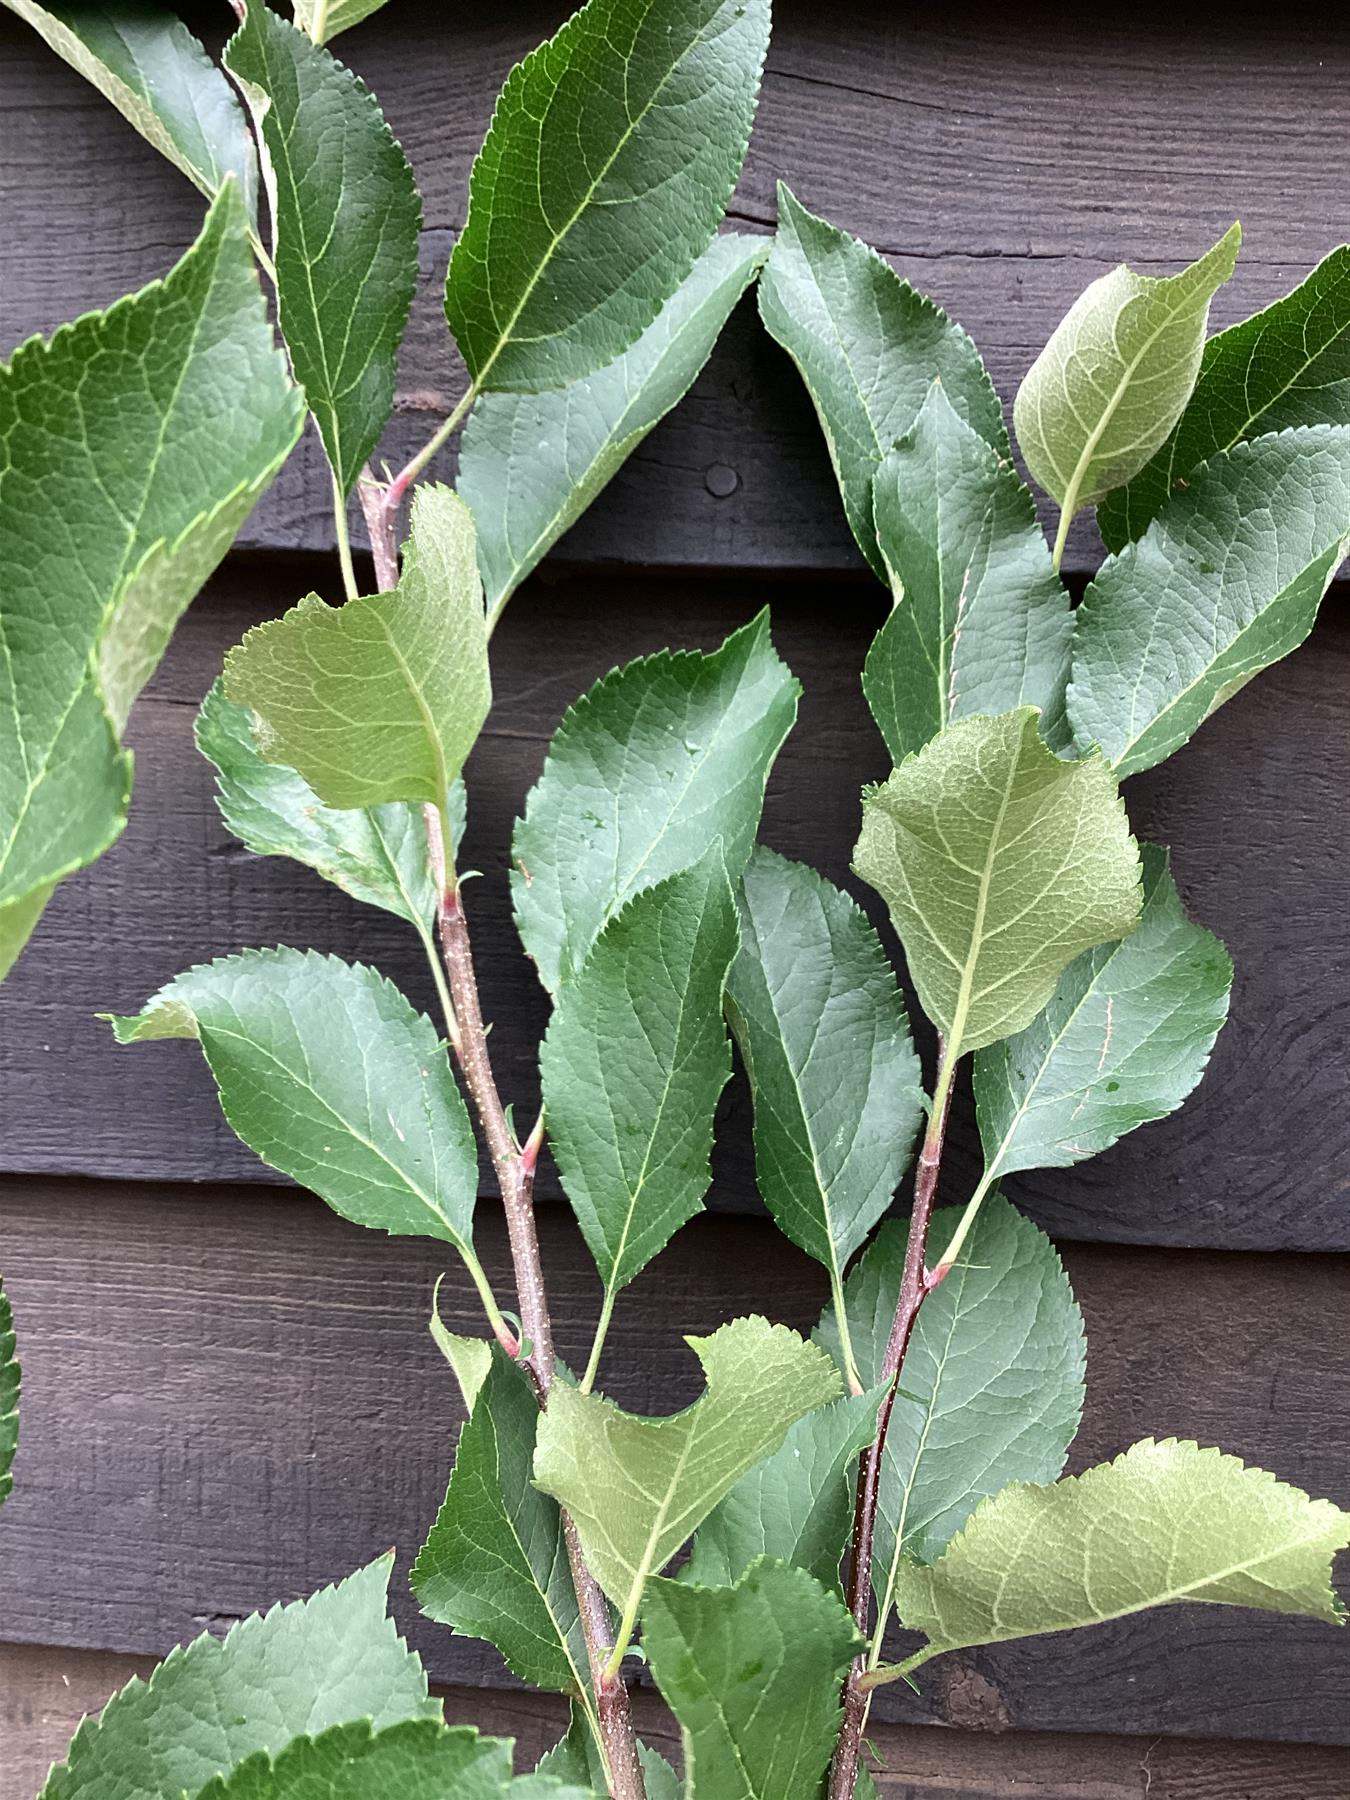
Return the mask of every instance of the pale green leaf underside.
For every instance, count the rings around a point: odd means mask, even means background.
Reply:
[[[467,1415],[471,1415],[492,1365],[493,1356],[491,1343],[485,1339],[472,1337],[450,1331],[441,1319],[438,1302],[442,1276],[437,1278],[428,1325],[434,1342],[451,1368],[459,1387]]]
[[[294,15],[297,26],[317,42],[326,43],[342,32],[356,25],[380,10],[387,0],[294,0]]]
[[[1084,950],[1128,934],[1140,915],[1140,870],[1138,854],[1111,771],[1099,756],[1074,763],[1059,761],[1040,739],[1036,709],[1027,706],[993,718],[978,716],[959,721],[898,768],[884,786],[865,797],[863,829],[855,854],[855,870],[884,897],[905,948],[910,973],[926,1012],[945,1034],[951,1059],[1023,1029],[1048,1001],[1065,966]]]
[[[766,328],[795,361],[815,405],[838,480],[848,522],[863,553],[880,579],[888,579],[871,514],[873,477],[887,453],[915,421],[935,379],[940,379],[949,402],[971,427],[1003,455],[1009,446],[998,398],[972,340],[933,303],[910,286],[872,248],[810,213],[779,183],[779,226],[759,286],[759,309]]]
[[[1186,488],[1169,499],[1142,537],[1104,565],[1077,611],[1068,711],[1078,745],[1098,744],[1121,778],[1156,765],[1185,743],[1207,717],[1255,675],[1299,646],[1311,630],[1323,595],[1350,546],[1350,427],[1308,426],[1238,444],[1191,473]]]
[[[85,1719],[71,1743],[65,1761],[51,1772],[39,1800],[163,1800],[166,1795],[193,1794],[258,1751],[279,1752],[296,1736],[320,1734],[335,1725],[358,1720],[377,1730],[410,1719],[437,1719],[442,1706],[430,1698],[422,1665],[402,1642],[384,1609],[393,1553],[334,1586],[236,1625],[221,1642],[204,1634],[189,1646],[173,1650],[147,1681],[135,1678],[111,1700],[99,1716]]]
[[[19,1420],[20,1374],[12,1309],[0,1279],[0,1504],[10,1495],[13,1483],[12,1470],[18,1442]]]
[[[768,252],[766,239],[732,234],[716,238],[640,338],[615,361],[567,387],[534,395],[501,393],[483,395],[471,413],[460,444],[457,490],[473,512],[478,534],[478,551],[489,610],[499,609],[545,554],[587,508],[657,422],[680,400],[704,365],[728,316]]]
[[[591,373],[634,344],[689,272],[715,231],[744,160],[769,33],[769,0],[592,0],[511,72],[498,99],[492,123],[470,177],[468,217],[451,256],[446,285],[446,315],[469,370],[481,388],[530,392],[563,385]]]
[[[1144,277],[1123,264],[1090,284],[1059,325],[1022,382],[1015,401],[1014,423],[1019,446],[1033,478],[1070,514],[1125,483],[1140,471],[1171,432],[1189,397],[1199,370],[1211,297],[1232,274],[1242,237],[1236,223],[1205,255],[1174,277]]]
[[[1218,938],[1186,917],[1162,848],[1146,844],[1142,849],[1144,907],[1137,929],[1121,942],[1087,951],[1066,969],[1050,1002],[1025,1031],[979,1052],[973,1065],[976,1108],[989,1180],[1022,1169],[1066,1166],[1104,1150],[1134,1128],[1176,1110],[1199,1082],[1228,1009],[1233,965]]]

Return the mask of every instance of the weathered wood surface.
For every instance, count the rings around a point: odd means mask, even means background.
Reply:
[[[924,12],[849,1],[781,0],[758,127],[732,216],[743,229],[772,228],[775,179],[784,177],[808,205],[874,242],[977,337],[1005,400],[1076,293],[1120,259],[1159,273],[1189,261],[1238,215],[1248,234],[1240,273],[1215,303],[1215,323],[1226,323],[1277,297],[1345,236],[1350,144],[1342,127],[1350,42],[1332,12],[1297,8],[1278,23],[1225,14],[1222,32],[1182,8],[1122,12],[1052,0],[1014,9],[979,0]],[[567,557],[686,566],[857,567],[813,416],[788,361],[763,336],[747,303],[687,404],[651,438],[565,546]],[[191,239],[201,218],[200,196],[15,18],[0,12],[0,110],[7,153],[0,171],[0,230],[7,275],[0,293],[0,349],[109,301],[162,272]],[[337,45],[379,94],[419,176],[425,203],[421,293],[405,350],[389,453],[396,462],[429,435],[463,381],[438,308],[448,249],[463,221],[467,172],[506,69],[565,16],[563,1],[400,0]],[[328,549],[333,541],[327,476],[312,434],[245,533],[251,544]],[[1091,526],[1075,531],[1069,560],[1084,568],[1094,556]],[[195,9],[208,31],[219,26],[220,7]]]
[[[442,1494],[460,1404],[425,1327],[432,1282],[446,1262],[435,1246],[362,1234],[299,1194],[9,1180],[0,1189],[6,1267],[25,1358],[25,1412],[16,1488],[0,1529],[4,1633],[11,1641],[161,1655],[174,1641],[318,1586],[395,1544],[394,1609],[438,1680],[499,1687],[505,1679],[494,1651],[417,1619],[405,1574]],[[1150,1433],[1212,1441],[1342,1503],[1350,1501],[1350,1374],[1342,1351],[1350,1272],[1346,1258],[1169,1253],[1071,1245],[1065,1258],[1085,1312],[1090,1353],[1088,1414],[1073,1465],[1095,1461]],[[1178,1608],[1067,1636],[942,1661],[916,1699],[897,1686],[882,1695],[884,1718],[990,1728],[1346,1743],[1350,1637],[1313,1623],[1227,1609]],[[716,1218],[694,1222],[621,1302],[601,1380],[624,1406],[663,1413],[694,1397],[698,1369],[680,1334],[707,1330],[754,1305],[805,1329],[825,1299],[822,1273],[763,1221]],[[572,1223],[555,1207],[542,1220],[561,1355],[575,1362],[588,1344],[599,1288]],[[486,1206],[477,1233],[491,1279],[509,1286],[503,1229]],[[453,1269],[441,1294],[448,1325],[479,1330],[469,1284]]]
[[[1350,618],[1333,610],[1304,650],[1248,687],[1176,759],[1128,788],[1136,829],[1174,845],[1174,866],[1188,905],[1227,941],[1238,968],[1232,1015],[1204,1082],[1183,1111],[1076,1169],[1016,1177],[1008,1190],[1056,1235],[1166,1244],[1264,1248],[1350,1249],[1350,1124],[1343,1048],[1350,1026],[1345,919],[1350,909],[1350,818],[1343,800],[1346,695],[1350,692]],[[255,944],[311,945],[376,964],[434,1011],[434,998],[412,934],[384,913],[359,906],[296,865],[251,857],[228,837],[214,808],[212,772],[192,746],[193,711],[228,647],[253,622],[303,593],[314,566],[262,570],[251,560],[234,563],[190,613],[130,729],[139,760],[131,826],[109,857],[62,887],[4,990],[0,1054],[0,1169],[158,1179],[277,1179],[238,1144],[221,1119],[205,1064],[192,1045],[169,1042],[116,1051],[96,1012],[134,1010],[164,981],[193,963]],[[860,784],[884,772],[880,742],[866,716],[856,675],[882,607],[864,580],[766,585],[633,576],[535,584],[515,601],[493,643],[498,702],[470,770],[470,830],[463,863],[487,872],[469,891],[495,1056],[506,1093],[529,1105],[546,1000],[510,926],[504,871],[511,825],[565,705],[611,664],[669,643],[710,645],[770,600],[777,644],[806,686],[800,725],[780,757],[765,818],[765,841],[847,883]],[[748,1104],[739,1077],[723,1110],[714,1205],[754,1207]],[[948,1193],[958,1199],[975,1177],[976,1139],[967,1107],[955,1124]],[[550,1167],[540,1191],[559,1192]]]

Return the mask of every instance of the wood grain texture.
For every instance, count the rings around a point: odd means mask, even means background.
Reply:
[[[0,1531],[4,1635],[14,1641],[161,1655],[174,1642],[320,1585],[395,1544],[394,1610],[439,1680],[500,1687],[505,1679],[495,1652],[416,1618],[405,1573],[440,1499],[460,1410],[455,1388],[424,1327],[434,1277],[446,1264],[435,1246],[362,1234],[310,1200],[254,1190],[8,1180],[0,1189],[6,1276],[21,1334],[26,1406],[15,1488]],[[1073,1466],[1095,1462],[1150,1432],[1215,1442],[1316,1492],[1350,1502],[1350,1376],[1342,1343],[1350,1272],[1346,1258],[1170,1253],[1080,1246],[1066,1256],[1088,1323],[1090,1405]],[[895,1687],[882,1696],[882,1719],[990,1728],[1346,1743],[1350,1636],[1312,1623],[1226,1609],[1179,1608],[1082,1633],[943,1659],[916,1698]],[[825,1298],[823,1274],[762,1220],[709,1219],[691,1225],[621,1301],[601,1381],[625,1407],[665,1413],[695,1397],[698,1367],[681,1339],[757,1306],[802,1329],[812,1324]],[[555,1207],[541,1221],[561,1355],[574,1363],[588,1344],[599,1288],[572,1223]],[[477,1236],[491,1279],[509,1288],[503,1228],[485,1205]],[[470,1285],[451,1269],[441,1296],[448,1325],[478,1331]]]
[[[1342,1048],[1350,1028],[1350,818],[1343,800],[1346,692],[1350,692],[1350,616],[1334,605],[1307,648],[1246,688],[1170,763],[1128,787],[1135,828],[1174,846],[1174,868],[1188,906],[1225,939],[1239,969],[1232,1014],[1205,1080],[1183,1111],[1078,1168],[1015,1177],[1008,1191],[1056,1235],[1161,1244],[1350,1249],[1350,1122]],[[253,945],[312,946],[376,964],[431,1010],[435,1001],[412,934],[388,915],[358,906],[296,864],[250,856],[227,835],[212,803],[213,773],[192,746],[194,708],[231,644],[256,620],[297,598],[324,563],[263,569],[250,559],[233,563],[189,615],[130,727],[138,764],[131,827],[107,858],[61,888],[4,990],[0,1056],[0,1170],[185,1180],[276,1180],[224,1126],[204,1062],[193,1046],[174,1041],[116,1051],[95,1013],[135,1010],[161,983],[195,962]],[[470,768],[470,824],[463,865],[486,872],[468,891],[494,1054],[504,1091],[525,1109],[535,1100],[534,1054],[547,1017],[545,997],[511,927],[504,866],[511,826],[565,705],[612,664],[668,643],[711,645],[769,600],[777,645],[806,687],[800,723],[778,762],[765,814],[765,841],[866,894],[848,874],[860,785],[885,773],[881,745],[862,703],[856,672],[882,611],[868,582],[846,578],[765,585],[634,575],[533,583],[513,604],[493,642],[497,703]],[[722,1110],[714,1206],[755,1208],[748,1098],[738,1077]],[[963,1095],[953,1133],[946,1195],[960,1199],[977,1177],[974,1123]],[[559,1194],[550,1164],[540,1192]]]
[[[1116,10],[1044,0],[1017,9],[971,0],[929,12],[781,0],[755,141],[731,212],[740,227],[771,229],[776,178],[786,178],[807,205],[874,242],[972,331],[1007,402],[1051,329],[1085,284],[1122,259],[1155,273],[1187,263],[1239,215],[1247,233],[1240,273],[1215,303],[1215,324],[1231,322],[1286,291],[1344,235],[1350,152],[1341,117],[1350,42],[1331,16],[1311,10],[1257,22],[1227,13],[1221,27],[1182,8]],[[811,409],[786,358],[762,336],[747,303],[684,408],[656,431],[563,549],[572,560],[713,566],[857,568]],[[0,16],[0,110],[8,150],[0,186],[6,280],[0,292],[0,348],[103,304],[160,273],[191,239],[202,215],[199,196],[15,18]],[[464,211],[467,173],[505,72],[566,15],[560,0],[524,0],[506,9],[491,0],[400,0],[336,46],[377,92],[417,171],[425,201],[421,289],[405,350],[388,453],[396,463],[429,435],[463,382],[440,312],[439,283]],[[252,545],[331,548],[328,483],[312,432],[245,532]],[[1088,567],[1097,549],[1088,524],[1074,531],[1069,566]],[[219,27],[219,7],[191,9],[208,35]]]

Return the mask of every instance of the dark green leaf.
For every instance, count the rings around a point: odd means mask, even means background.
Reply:
[[[17,1355],[12,1309],[0,1280],[0,1504],[11,1494],[13,1483],[12,1469],[18,1442],[19,1424],[20,1371]]]
[[[274,1756],[262,1752],[205,1786],[196,1800],[384,1800],[497,1800],[511,1791],[511,1747],[508,1741],[482,1738],[470,1727],[449,1728],[429,1718],[389,1726],[377,1733],[366,1720],[337,1726],[322,1734],[299,1737]]]

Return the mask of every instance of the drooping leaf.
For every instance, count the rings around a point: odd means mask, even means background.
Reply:
[[[888,579],[873,523],[872,488],[877,469],[895,442],[912,427],[935,379],[940,379],[949,402],[978,435],[1004,455],[1009,445],[998,398],[972,340],[933,303],[900,278],[874,249],[812,214],[780,182],[778,231],[759,285],[759,309],[766,328],[795,361],[815,405],[838,479],[848,523],[878,578]]]
[[[760,847],[746,865],[740,893],[740,945],[727,988],[727,1011],[753,1091],[757,1179],[763,1198],[785,1234],[829,1269],[834,1283],[889,1204],[905,1166],[923,1111],[921,1073],[894,973],[871,923],[847,896],[807,867]]]
[[[582,1711],[574,1704],[571,1710],[568,1732],[541,1758],[535,1773],[584,1787],[587,1793],[604,1794],[608,1785],[596,1741]],[[683,1800],[684,1784],[666,1759],[655,1750],[639,1742],[638,1753],[645,1781],[648,1800]]]
[[[609,1400],[559,1383],[540,1422],[535,1461],[535,1482],[568,1510],[578,1527],[589,1565],[603,1589],[629,1614],[635,1614],[648,1578],[658,1573],[748,1469],[776,1449],[795,1420],[838,1397],[841,1383],[828,1356],[786,1328],[752,1316],[731,1322],[708,1337],[687,1339],[703,1367],[708,1385],[696,1403],[672,1417],[651,1419],[623,1413]]]
[[[445,296],[447,320],[478,387],[528,392],[563,385],[594,372],[635,342],[690,271],[712,237],[740,172],[752,123],[769,32],[769,0],[591,0],[508,76],[470,179],[468,217],[450,259]]]
[[[374,1731],[367,1721],[338,1725],[319,1735],[300,1736],[274,1756],[262,1751],[237,1767],[231,1774],[212,1779],[196,1800],[374,1800],[375,1795],[408,1800],[494,1800],[511,1792],[511,1749],[509,1741],[480,1737],[472,1727],[450,1727],[430,1719],[415,1719]]]
[[[406,1649],[384,1607],[393,1558],[391,1554],[305,1600],[246,1619],[219,1641],[204,1634],[186,1648],[175,1649],[147,1680],[135,1678],[116,1694],[99,1716],[86,1718],[42,1790],[41,1800],[160,1800],[169,1795],[198,1794],[206,1783],[259,1751],[279,1752],[298,1734],[321,1734],[333,1725],[359,1720],[376,1731],[405,1720],[440,1718],[440,1703],[428,1697],[426,1675],[417,1657]]]
[[[401,577],[394,591],[363,596],[334,609],[312,593],[282,617],[252,629],[227,657],[223,685],[229,699],[253,711],[255,739],[264,756],[294,768],[328,806],[352,808],[421,801],[448,809],[451,789],[487,715],[491,699],[484,615],[471,515],[455,494],[439,485],[417,490]]]
[[[1350,546],[1350,427],[1310,426],[1239,444],[1190,474],[1186,489],[1170,497],[1142,537],[1106,563],[1089,588],[1077,613],[1068,712],[1078,745],[1099,744],[1122,778],[1158,764],[1188,740],[1207,717],[1258,673],[1299,646],[1311,630],[1323,595]]]
[[[1126,488],[1115,491],[1098,507],[1097,522],[1109,550],[1116,551],[1141,535],[1172,491],[1183,487],[1191,469],[1243,440],[1296,426],[1318,424],[1350,425],[1350,244],[1333,250],[1292,293],[1207,341],[1195,387],[1184,413],[1163,445]]]
[[[1061,322],[1021,383],[1014,405],[1014,425],[1020,450],[1033,477],[1069,516],[1135,477],[1169,435],[1190,396],[1200,365],[1212,295],[1233,273],[1242,233],[1236,223],[1210,250],[1178,275],[1160,278],[1139,275],[1123,263],[1088,286]]]
[[[946,1650],[1069,1629],[1185,1600],[1297,1613],[1336,1625],[1345,1613],[1330,1584],[1332,1556],[1350,1542],[1350,1515],[1228,1455],[1187,1442],[1143,1440],[1113,1461],[1047,1487],[1013,1484],[982,1504],[934,1565],[901,1564],[896,1600],[905,1627],[923,1632],[930,1641],[904,1665],[911,1669]]]
[[[731,1073],[731,1057],[722,1010],[725,981],[737,944],[736,902],[716,850],[704,862],[638,894],[602,931],[577,978],[561,997],[540,1052],[541,1085],[553,1152],[564,1187],[610,1298],[634,1277],[698,1209],[711,1180],[710,1158],[716,1102]]]
[[[658,1686],[682,1727],[688,1800],[817,1800],[839,1729],[841,1680],[859,1641],[852,1619],[838,1597],[801,1570],[765,1560],[754,1565],[735,1587],[702,1588],[669,1581],[654,1582],[648,1596],[644,1643]]]
[[[493,1356],[491,1342],[450,1331],[441,1319],[438,1302],[441,1277],[438,1277],[433,1297],[431,1314],[428,1323],[433,1340],[453,1371],[464,1401],[466,1413],[471,1414],[492,1366]]]
[[[954,719],[977,713],[996,714],[1026,702],[1042,709],[1042,733],[1055,748],[1065,741],[1064,700],[1073,622],[1069,596],[1056,576],[1030,495],[1009,463],[956,413],[941,386],[935,384],[911,429],[884,458],[873,484],[874,525],[896,606],[869,650],[862,682],[865,695],[895,764],[924,745]]]
[[[564,388],[534,395],[502,393],[484,395],[470,414],[460,446],[456,488],[473,512],[478,534],[478,551],[489,611],[498,611],[549,549],[591,503],[653,427],[682,398],[705,363],[728,315],[755,275],[767,251],[766,239],[734,234],[716,237],[643,335],[615,361]]]
[[[1160,846],[1142,847],[1144,906],[1137,929],[1121,942],[1087,951],[1066,969],[1050,1002],[1027,1029],[978,1053],[974,1066],[976,1109],[989,1180],[1020,1169],[1067,1166],[1104,1149],[1135,1127],[1173,1112],[1199,1082],[1227,1012],[1233,969],[1220,940],[1187,918]]]
[[[131,770],[117,739],[132,702],[153,670],[178,617],[219,560],[297,438],[303,413],[266,319],[236,185],[229,181],[213,206],[197,243],[163,281],[18,350],[0,374],[0,649],[0,961],[12,961],[57,880],[96,859],[118,835],[125,821]]]
[[[387,0],[294,0],[295,24],[317,43],[326,43],[342,32],[361,22],[382,8]]]
[[[11,1494],[13,1483],[12,1470],[18,1442],[19,1425],[20,1374],[12,1309],[0,1279],[0,1504]]]
[[[1111,771],[1099,756],[1074,763],[1061,761],[1041,742],[1036,709],[1024,706],[994,718],[975,716],[955,723],[865,798],[862,834],[855,853],[855,870],[884,897],[905,948],[908,966],[926,1013],[945,1034],[951,1059],[1021,1030],[1051,998],[1063,968],[1084,950],[1132,931],[1141,905],[1139,857]]]
[[[445,1499],[410,1577],[420,1606],[426,1615],[465,1634],[488,1639],[499,1649],[513,1673],[534,1686],[558,1692],[584,1692],[588,1688],[587,1658],[557,1502],[533,1486],[531,1477],[540,1410],[522,1371],[493,1347],[491,1367],[463,1430]]]
[[[375,99],[358,78],[260,0],[249,0],[243,21],[225,51],[225,62],[247,99],[259,139],[271,212],[279,323],[341,491],[348,494],[382,433],[392,408],[396,358],[416,285],[421,211],[413,174]]]
[[[241,107],[227,79],[175,13],[145,0],[58,0],[57,4],[39,5],[32,0],[2,0],[5,5],[35,28],[51,48],[99,90],[147,141],[185,174],[207,197],[214,200],[227,176],[235,176],[250,224],[256,213],[257,166],[253,145]]]
[[[518,931],[546,986],[555,994],[578,973],[602,928],[633,896],[699,861],[719,838],[729,877],[738,880],[757,833],[768,771],[795,717],[799,687],[773,650],[766,614],[761,614],[714,652],[667,651],[636,661],[605,678],[565,714],[513,838],[512,890]]]
[[[762,1556],[803,1568],[827,1588],[838,1588],[840,1564],[853,1520],[852,1468],[858,1456],[875,1439],[878,1409],[886,1391],[885,1384],[867,1393],[847,1396],[804,1416],[791,1427],[779,1449],[742,1476],[699,1528],[690,1559],[679,1572],[678,1579],[709,1588],[734,1583]]]

